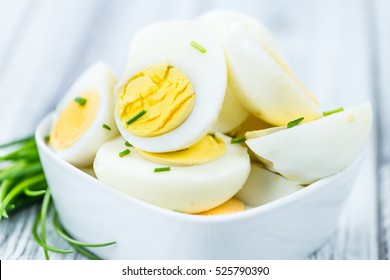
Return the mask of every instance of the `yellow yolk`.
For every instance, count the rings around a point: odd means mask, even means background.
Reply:
[[[119,90],[117,97],[117,103],[116,112],[128,131],[133,134],[142,137],[152,137],[164,134],[180,126],[187,118],[190,114],[193,108],[195,100],[195,92],[187,76],[178,68],[162,63],[148,67],[134,76],[123,86]],[[128,124],[128,122],[138,115],[142,111],[147,111],[141,117]]]
[[[195,214],[198,215],[202,215],[206,216],[217,215],[229,214],[243,211],[245,210],[245,206],[243,202],[238,199],[234,197],[222,204],[212,209],[202,212]]]
[[[142,151],[137,149],[137,152],[142,156],[148,160],[158,163],[166,165],[175,166],[187,166],[206,163],[214,160],[224,155],[226,148],[225,143],[218,138],[211,135],[205,135],[199,142],[188,148],[183,150],[173,152],[163,153],[153,153]]]
[[[89,91],[78,96],[86,99],[86,103],[82,105],[73,100],[70,102],[62,112],[53,127],[50,136],[50,144],[53,149],[58,150],[65,149],[71,146],[78,141],[94,122],[98,112],[100,99],[100,95],[95,91]]]

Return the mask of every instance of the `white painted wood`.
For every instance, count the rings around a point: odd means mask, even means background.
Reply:
[[[2,0],[0,7],[0,142],[31,133],[38,122],[56,103],[72,82],[86,67],[98,60],[105,60],[119,74],[124,66],[128,45],[134,32],[145,24],[158,20],[174,18],[191,18],[207,10],[219,8],[239,10],[256,16],[270,28],[288,55],[291,67],[323,104],[324,110],[342,105],[349,106],[375,97],[373,90],[371,44],[369,37],[372,31],[368,21],[367,8],[374,4],[370,1],[336,0],[320,1],[212,0],[171,0],[99,1],[89,0],[52,1],[48,0],[32,1],[21,0],[9,1]],[[390,211],[389,196],[390,165],[381,165],[383,203],[377,205],[377,154],[375,130],[367,150],[366,161],[340,221],[340,227],[331,240],[309,258],[314,259],[375,259],[379,257],[380,246],[390,243]],[[34,206],[30,211],[21,212],[10,219],[0,221],[0,259],[44,259],[43,251],[32,240],[31,227],[37,210]],[[390,24],[386,11],[390,11],[388,0],[376,0],[374,13],[378,15],[378,34],[381,50],[379,60],[386,60],[387,64],[381,64],[381,99],[382,143],[389,139],[389,130],[384,128],[389,116],[386,110],[390,104],[385,92],[390,90],[389,76],[390,60],[388,28]],[[60,240],[49,225],[48,238],[53,245],[68,248],[66,243]],[[64,256],[52,254],[53,259],[83,258],[76,254]],[[385,160],[389,157],[390,145],[384,145]],[[377,221],[377,207],[381,209],[383,220]],[[386,240],[377,240],[382,235]],[[377,231],[379,223],[381,231]]]

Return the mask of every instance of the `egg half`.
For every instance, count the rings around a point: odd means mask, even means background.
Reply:
[[[235,22],[239,22],[243,28],[253,36],[259,43],[264,45],[279,57],[285,57],[285,55],[265,26],[255,18],[245,14],[236,11],[222,10],[214,10],[203,14],[196,19],[213,31],[221,41],[225,33],[231,24]],[[225,133],[230,132],[242,124],[249,115],[249,111],[245,107],[240,101],[236,92],[237,88],[233,85],[234,79],[229,78],[230,74],[228,72],[228,83],[225,97],[222,109],[218,121],[213,125],[213,130]]]
[[[285,125],[290,121],[301,117],[305,117],[305,121],[315,120],[322,116],[317,100],[314,97],[295,76],[280,56],[276,53],[266,44],[257,40],[251,33],[246,30],[240,22],[233,22],[224,34],[223,43],[229,67],[229,77],[231,88],[237,95],[246,108],[250,111],[257,117],[273,125]]]
[[[213,33],[199,23],[192,21],[172,21],[158,22],[143,28],[136,34],[130,46],[127,65],[116,88],[116,100],[115,119],[120,132],[125,139],[139,149],[149,152],[166,152],[184,149],[196,143],[210,131],[218,116],[221,109],[226,89],[227,73],[225,60],[222,48]]]
[[[286,178],[304,184],[309,184],[342,170],[352,163],[360,153],[364,147],[369,136],[372,124],[372,111],[369,103],[363,104],[342,112],[333,114],[311,122],[298,125],[290,128],[282,127],[272,128],[260,131],[246,133],[247,140],[246,144],[268,168],[283,175]]]
[[[124,138],[120,137],[102,146],[97,153],[94,164],[94,168],[97,178],[108,185],[132,196],[150,203],[172,210],[188,213],[196,213],[209,210],[222,204],[235,195],[243,186],[250,172],[250,161],[246,149],[238,144],[230,144],[230,138],[221,134],[215,135],[223,144],[225,151],[209,162],[187,166],[180,164],[168,166],[159,163],[146,158],[133,147],[126,147]],[[118,156],[123,150],[128,150],[127,155]]]
[[[280,175],[270,171],[260,164],[256,163],[251,165],[251,169],[250,174],[245,184],[241,190],[237,193],[235,197],[245,202],[245,204],[252,207],[256,207],[273,201],[295,192],[301,190],[303,187],[296,182],[288,180]]]
[[[49,144],[58,156],[78,167],[91,165],[98,149],[102,144],[118,135],[118,131],[114,119],[114,107],[113,92],[117,80],[114,73],[106,64],[100,62],[93,65],[82,74],[71,87],[59,103],[54,112]]]

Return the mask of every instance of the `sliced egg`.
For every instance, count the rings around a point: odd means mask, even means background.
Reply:
[[[116,88],[116,103],[115,118],[120,132],[125,139],[139,149],[149,152],[166,152],[179,150],[187,148],[196,143],[209,132],[217,119],[223,103],[227,80],[227,73],[225,60],[222,48],[212,32],[196,21],[159,21],[140,30],[135,36],[130,47],[127,66]]]
[[[114,73],[106,64],[100,62],[95,64],[85,71],[75,83],[71,87],[57,106],[53,115],[53,124],[51,129],[49,145],[59,157],[79,167],[91,165],[98,149],[102,144],[118,135],[118,131],[114,119],[114,107],[113,92],[117,80]]]
[[[296,182],[288,180],[280,175],[270,171],[265,168],[259,164],[252,164],[250,174],[243,188],[237,193],[235,197],[239,199],[249,206],[254,207],[262,205],[278,199],[295,192],[303,188],[301,185]]]
[[[223,35],[231,24],[236,21],[240,23],[244,29],[248,32],[261,44],[266,45],[267,49],[271,50],[280,57],[284,57],[284,54],[277,44],[269,31],[255,18],[239,12],[226,10],[216,10],[205,13],[198,18],[200,22],[212,30],[222,42]],[[221,112],[217,122],[213,125],[213,131],[219,131],[225,133],[230,132],[242,124],[249,115],[249,112],[240,101],[235,91],[236,87],[232,85],[233,81],[228,72],[228,83],[225,97]]]
[[[273,128],[263,131],[254,132],[246,134],[247,139],[246,144],[268,168],[283,175],[286,178],[304,184],[309,184],[340,171],[345,168],[355,160],[364,147],[369,136],[372,124],[372,113],[370,103],[365,103],[345,111],[327,116],[315,121],[298,125],[291,128],[281,127]]]
[[[228,62],[230,85],[232,89],[238,96],[245,107],[249,110],[257,117],[273,125],[284,125],[294,119],[301,117],[305,117],[305,121],[314,120],[320,118],[322,114],[318,106],[318,102],[310,92],[302,85],[279,55],[268,45],[259,41],[247,30],[238,22],[232,23],[224,34],[223,44]]]
[[[245,210],[245,205],[242,201],[235,197],[234,197],[220,205],[216,207],[209,210],[202,212],[196,214],[198,215],[207,216],[222,215],[236,213],[241,212]]]
[[[195,164],[190,166],[174,165],[167,165],[170,161],[165,157],[165,164],[153,161],[141,154],[133,147],[128,147],[124,144],[126,140],[121,137],[103,145],[98,151],[94,164],[94,168],[97,178],[108,185],[132,196],[150,203],[172,210],[188,213],[196,213],[208,210],[218,206],[230,199],[239,191],[244,184],[250,172],[250,161],[246,149],[242,145],[230,144],[231,138],[217,133],[218,142],[223,142],[223,146],[216,149],[224,149],[223,154],[218,153],[201,164]],[[194,153],[190,152],[184,162],[191,162],[194,157]]]

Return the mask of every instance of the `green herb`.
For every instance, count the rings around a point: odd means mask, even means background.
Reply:
[[[304,119],[304,117],[300,117],[302,118],[299,118],[295,120],[291,121],[287,124],[287,128],[291,128],[297,125],[303,121]]]
[[[111,130],[111,127],[106,124],[103,124],[102,127],[108,130]]]
[[[164,172],[169,171],[172,169],[169,167],[161,167],[159,168],[155,168],[154,171],[155,173],[160,172]]]
[[[246,141],[246,138],[242,137],[243,138],[232,138],[230,142],[232,144],[241,143]]]
[[[131,145],[127,140],[125,143],[125,146],[129,147],[133,147],[132,143]]]
[[[50,142],[50,135],[48,135],[44,137],[44,141],[47,143]]]
[[[86,104],[87,100],[87,99],[80,97],[78,97],[74,99],[75,102],[82,106],[84,106]]]
[[[10,214],[25,209],[33,204],[40,203],[41,208],[36,217],[32,230],[33,237],[37,244],[43,248],[46,259],[49,259],[49,252],[64,254],[68,254],[73,252],[73,250],[67,250],[56,248],[47,244],[46,235],[46,220],[51,207],[51,195],[41,165],[34,137],[33,136],[0,145],[0,148],[7,148],[8,154],[0,157],[0,161],[6,161],[7,163],[4,168],[0,168],[0,220],[3,218],[9,218]],[[56,212],[54,213],[53,220],[53,226],[58,234],[74,248],[74,250],[91,259],[100,259],[82,247],[99,247],[108,246],[114,244],[115,242],[96,244],[83,243],[71,238],[65,230],[58,220]]]
[[[344,111],[344,108],[342,107],[338,107],[340,108],[337,108],[333,110],[323,112],[323,116],[328,116],[333,114],[336,113]]]
[[[131,151],[128,149],[125,150],[119,153],[119,155],[121,158],[129,154],[130,154]]]
[[[196,42],[195,41],[191,41],[190,44],[190,45],[202,53],[206,53],[206,49],[202,46]]]
[[[128,121],[127,120],[127,125],[129,125],[140,118],[141,117],[146,113],[146,110],[143,110],[141,111],[136,115],[133,117]]]

